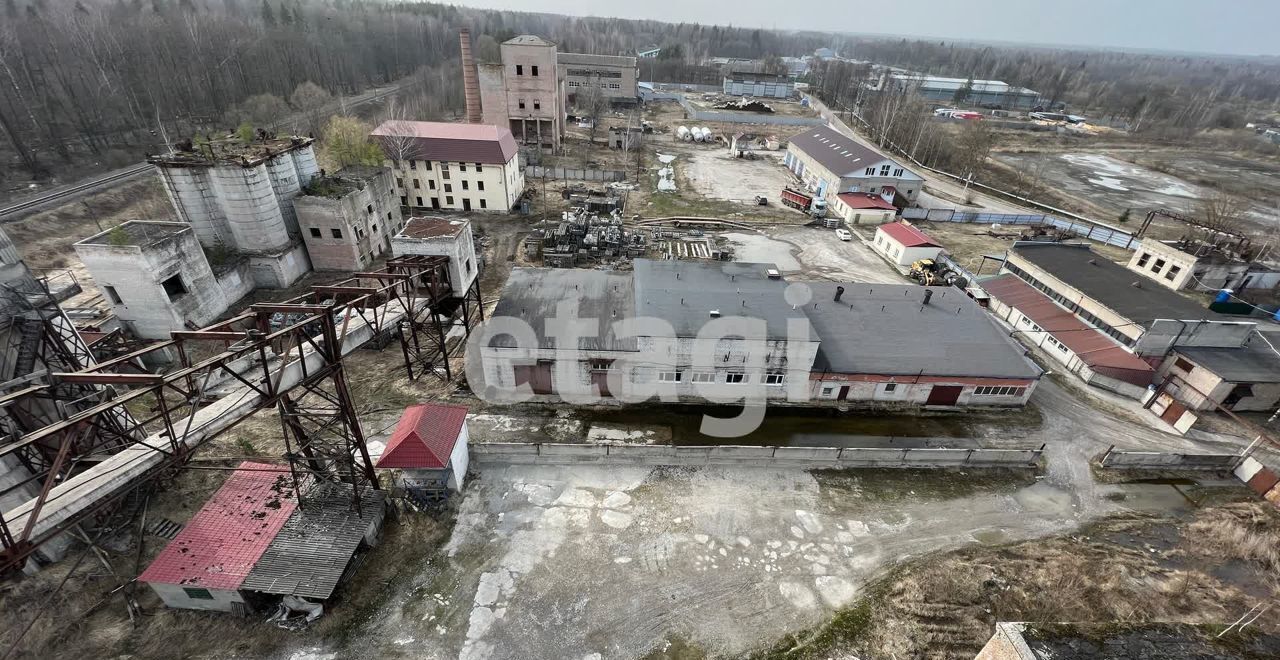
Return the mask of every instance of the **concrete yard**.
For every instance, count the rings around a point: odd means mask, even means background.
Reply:
[[[813,278],[870,283],[907,283],[906,279],[859,240],[840,241],[830,229],[802,226],[770,227],[767,235],[740,233],[722,234],[735,247],[735,261],[775,263],[785,274],[801,274]],[[858,229],[869,237],[874,230],[870,228]]]
[[[783,188],[794,183],[795,178],[782,164],[783,151],[769,152],[755,152],[759,158],[755,160],[731,157],[727,148],[716,145],[702,145],[701,148],[688,149],[681,156],[686,179],[698,194],[706,198],[735,202],[748,207],[755,207],[755,195],[764,195],[770,205],[781,205],[780,194]]]

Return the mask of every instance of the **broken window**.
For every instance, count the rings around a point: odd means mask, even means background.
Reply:
[[[401,196],[400,198],[402,207],[403,206],[408,206],[408,197],[406,196]]]
[[[523,99],[519,99],[518,102],[518,108],[521,109],[525,109],[525,100]]]
[[[466,172],[466,164],[461,162],[459,164],[459,171],[462,172]]]
[[[436,188],[436,184],[435,180],[430,180],[428,181],[429,185],[429,188],[433,190],[437,189]]]
[[[518,63],[515,67],[516,71],[516,75],[523,75],[523,65],[519,64]]]
[[[342,230],[339,228],[331,228],[331,234],[334,239],[340,239],[343,237]]]
[[[477,173],[482,172],[482,164],[480,163],[475,163],[475,170]]]
[[[1180,272],[1181,268],[1175,265],[1170,267],[1168,271],[1164,276],[1166,280],[1173,281],[1177,276]]]
[[[396,180],[396,186],[401,189],[404,187],[403,178],[397,177]]]
[[[423,206],[423,199],[421,196],[417,196],[419,197],[416,197],[416,204],[419,208]]]
[[[113,304],[121,304],[122,300],[114,286],[108,285],[104,285],[103,289],[106,293],[108,297]]]
[[[413,183],[413,187],[416,189],[420,189],[420,180],[414,178]]]
[[[411,170],[415,170],[417,169],[416,165],[416,161],[411,159],[410,161],[409,159],[409,165]]]
[[[533,103],[533,105],[535,110],[540,110],[540,101],[536,99]]]
[[[313,227],[309,229],[311,237],[316,238],[321,238],[322,234],[319,228]]]
[[[531,75],[536,77],[537,75],[538,77],[538,65],[531,65]]]
[[[1154,272],[1159,273],[1164,267],[1166,263],[1166,259],[1157,259],[1154,264],[1151,270]]]
[[[1146,266],[1150,259],[1151,254],[1143,252],[1145,253],[1141,253],[1137,262],[1137,266],[1141,268]]]
[[[367,213],[372,215],[373,211],[373,205],[368,203],[367,208]]]
[[[188,292],[182,280],[180,275],[175,275],[162,282],[163,289],[171,301],[187,293]]]

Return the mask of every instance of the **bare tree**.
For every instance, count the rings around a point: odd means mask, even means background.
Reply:
[[[590,143],[594,145],[597,132],[601,117],[609,104],[599,84],[594,83],[575,95],[575,103],[580,115],[590,119],[589,138]]]
[[[1203,226],[1212,231],[1227,233],[1239,233],[1243,219],[1248,209],[1248,204],[1241,199],[1225,192],[1216,192],[1201,199],[1198,204],[1198,209]]]
[[[393,168],[399,169],[404,161],[418,159],[418,142],[414,135],[409,114],[403,102],[394,97],[388,101],[381,126],[382,132],[375,139]]]
[[[311,81],[306,81],[297,86],[289,99],[289,103],[295,111],[304,114],[307,123],[306,131],[313,132],[322,126],[324,106],[330,102],[332,96],[324,88]]]

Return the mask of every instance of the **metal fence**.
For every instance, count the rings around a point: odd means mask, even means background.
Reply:
[[[524,171],[526,178],[559,179],[567,179],[604,182],[622,181],[626,180],[626,172],[617,170],[606,170],[534,166],[526,166]]]
[[[1083,221],[1063,218],[1048,214],[1009,214],[966,212],[953,209],[936,209],[908,208],[903,210],[902,219],[921,220],[932,222],[946,222],[1013,225],[1047,224],[1084,238],[1131,250],[1136,249],[1140,242],[1133,234],[1112,228]]]

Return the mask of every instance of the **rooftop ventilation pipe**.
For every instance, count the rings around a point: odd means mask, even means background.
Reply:
[[[834,297],[834,301],[840,301],[841,297],[845,291],[845,288],[842,286],[837,286]]]

